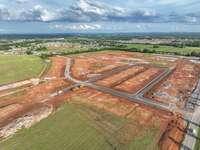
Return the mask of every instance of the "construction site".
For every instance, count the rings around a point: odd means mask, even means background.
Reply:
[[[189,59],[169,56],[143,54],[139,53],[122,52],[107,52],[89,53],[70,56],[60,56],[50,57],[51,65],[41,78],[26,82],[22,81],[15,83],[0,86],[0,138],[5,139],[24,128],[29,128],[33,125],[50,116],[55,111],[65,103],[71,102],[81,104],[100,109],[120,117],[132,120],[138,124],[126,127],[131,129],[125,134],[126,138],[125,143],[129,141],[134,141],[134,138],[145,133],[141,127],[148,128],[157,127],[158,131],[152,141],[153,145],[158,145],[160,150],[178,150],[183,147],[190,147],[184,143],[190,123],[189,119],[193,117],[200,103],[199,93],[200,89],[199,83],[200,79],[200,65]]]

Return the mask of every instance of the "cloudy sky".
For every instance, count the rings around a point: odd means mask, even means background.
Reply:
[[[200,32],[200,0],[0,0],[0,34],[3,33],[63,33],[82,32],[86,33],[113,32]]]

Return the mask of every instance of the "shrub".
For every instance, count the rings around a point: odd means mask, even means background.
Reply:
[[[159,48],[159,45],[153,45],[153,48]]]

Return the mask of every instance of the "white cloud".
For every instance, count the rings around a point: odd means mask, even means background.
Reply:
[[[143,9],[140,10],[143,12],[143,15],[148,17],[149,16],[156,16],[157,14],[155,10]]]
[[[122,16],[127,15],[128,11],[121,7],[117,6],[111,6],[104,3],[102,3],[98,1],[82,0],[78,0],[76,5],[75,8],[74,6],[75,10],[80,10],[82,13],[90,15],[97,15],[106,17],[107,16]]]
[[[187,16],[186,18],[189,23],[196,23],[198,21],[196,17]]]
[[[63,8],[54,8],[53,6],[49,7],[48,5],[34,5],[30,8],[16,9],[11,9],[9,6],[5,7],[0,5],[0,21],[22,21],[27,22],[31,21],[48,22],[54,22],[61,21],[59,22],[78,23],[83,23],[106,22],[124,22],[145,23],[164,23],[169,22],[192,23],[200,23],[200,16],[196,16],[197,12],[194,12],[194,14],[190,15],[182,13],[183,14],[175,13],[171,14],[171,13],[164,14],[163,12],[157,12],[156,10],[148,8],[126,9],[122,7],[113,5],[109,5],[99,1],[95,0],[76,0],[75,5],[71,5],[67,8],[61,7]],[[89,29],[95,27],[88,27],[86,23],[85,26],[74,27],[74,29],[78,28]],[[29,0],[15,0],[21,2],[25,2]],[[169,3],[173,0],[162,0]],[[156,1],[154,0],[145,0],[148,1]]]
[[[78,7],[85,12],[96,13],[100,15],[104,14],[105,13],[105,9],[104,9],[100,7],[96,7],[95,5],[91,6],[93,5],[90,5],[89,1],[85,0],[80,0],[77,4]]]
[[[40,16],[40,20],[45,22],[50,21],[57,19],[57,13],[54,11],[50,11],[44,8],[40,5],[36,5],[35,7],[34,5],[33,12],[37,12],[35,13],[39,12],[41,15]]]
[[[49,27],[53,29],[66,30],[78,30],[82,31],[89,30],[96,30],[101,29],[101,25],[97,24],[80,24],[66,25],[57,24]]]
[[[55,10],[53,11],[40,5],[36,5],[34,6],[33,7],[33,8],[28,10],[24,10],[20,12],[16,13],[14,17],[12,17],[13,20],[20,21],[37,21],[46,22],[53,21],[57,20],[60,14]]]

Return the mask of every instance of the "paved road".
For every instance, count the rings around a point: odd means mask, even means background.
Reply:
[[[168,110],[166,111],[170,110],[170,105],[162,103],[159,103],[143,97],[139,95],[128,94],[128,93],[123,92],[112,89],[105,87],[100,86],[89,83],[85,84],[84,85],[102,92],[110,94],[114,96],[120,97],[128,100],[132,102],[134,102],[147,105],[155,108],[163,110]]]
[[[171,110],[171,106],[168,104],[161,103],[154,101],[150,99],[144,98],[143,95],[156,84],[162,80],[164,78],[171,73],[171,70],[166,69],[163,73],[153,80],[141,90],[136,94],[131,94],[124,92],[123,92],[109,88],[97,85],[95,85],[95,84],[83,81],[78,81],[80,80],[75,79],[71,76],[71,72],[70,71],[73,60],[71,58],[67,60],[67,62],[65,72],[65,77],[70,80],[78,84],[80,84],[88,87],[93,88],[99,91],[106,93],[123,98],[128,100],[134,102],[147,105],[155,108],[163,110],[167,110],[167,111]]]
[[[139,95],[142,96],[150,90],[157,84],[173,72],[173,70],[169,69],[165,69],[164,72],[163,72],[158,76],[155,78],[145,86],[141,89],[138,91],[137,92],[135,95]]]
[[[45,99],[41,102],[46,102],[51,100],[51,99],[56,97],[59,96],[64,95],[62,94],[67,93],[71,91],[75,88],[80,86],[80,84],[75,84],[73,85],[72,85],[68,87],[63,89],[50,94],[48,97],[48,98]]]

